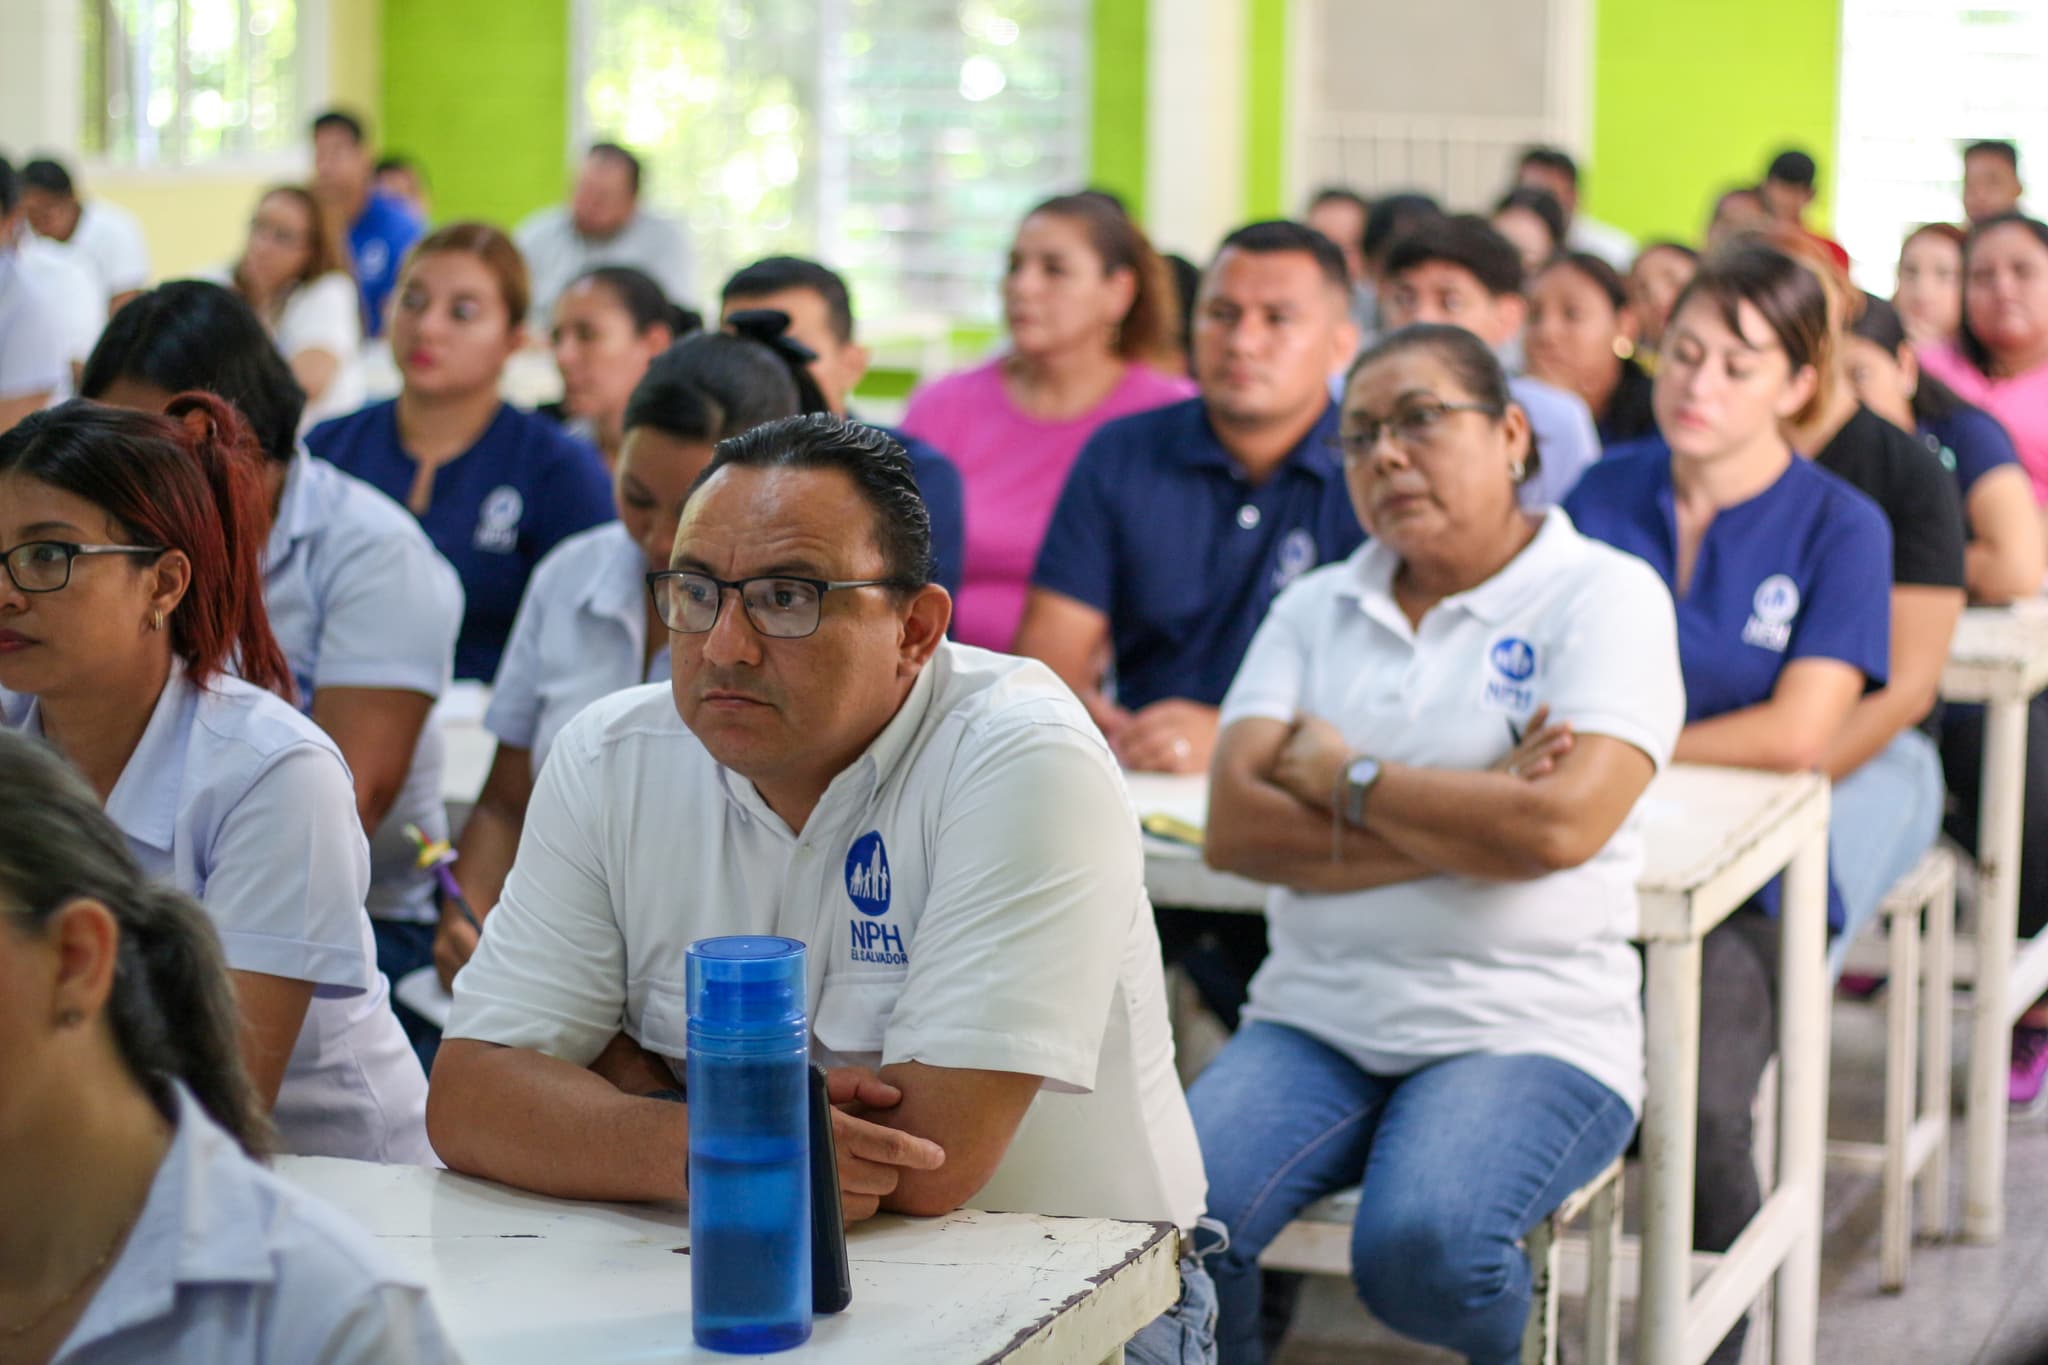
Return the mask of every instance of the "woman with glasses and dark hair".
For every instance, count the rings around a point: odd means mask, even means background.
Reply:
[[[1864,694],[1884,687],[1890,672],[1892,535],[1883,510],[1860,490],[1793,450],[1785,432],[1815,422],[1827,403],[1822,386],[1835,365],[1828,300],[1820,276],[1784,253],[1756,240],[1733,243],[1708,257],[1673,309],[1652,397],[1662,441],[1611,455],[1591,468],[1565,506],[1587,534],[1642,558],[1664,580],[1677,606],[1687,719],[1673,754],[1678,761],[1794,772],[1828,768]],[[1702,1251],[1726,1251],[1762,1204],[1752,1142],[1752,1108],[1765,1064],[1775,1050],[1779,885],[1775,881],[1705,938],[1694,1245]],[[1839,932],[1847,911],[1831,874],[1828,921]],[[1716,1349],[1715,1361],[1739,1359],[1744,1328],[1739,1327]]]
[[[253,427],[263,455],[260,475],[268,520],[261,587],[271,626],[290,668],[300,708],[335,741],[352,775],[360,821],[371,842],[370,912],[377,937],[379,966],[390,985],[431,960],[436,911],[433,874],[421,868],[409,825],[431,840],[447,839],[443,736],[431,708],[451,685],[453,649],[464,611],[460,582],[414,518],[380,491],[312,456],[296,438],[304,394],[248,306],[219,285],[175,280],[140,295],[111,320],[87,367],[82,392],[106,404],[160,414],[175,394],[198,388],[230,401]],[[437,1030],[401,1005],[398,1015],[427,1063]]]
[[[1677,735],[1684,703],[1670,597],[1645,566],[1580,534],[1562,511],[1523,512],[1517,490],[1535,464],[1529,425],[1492,350],[1465,328],[1417,323],[1383,339],[1354,363],[1342,400],[1340,437],[1353,504],[1371,539],[1347,559],[1306,574],[1276,600],[1227,697],[1212,777],[1207,853],[1211,865],[1270,883],[1271,954],[1252,982],[1245,1023],[1188,1091],[1210,1183],[1210,1213],[1231,1228],[1229,1249],[1209,1262],[1219,1295],[1218,1360],[1260,1360],[1260,1252],[1311,1201],[1362,1181],[1351,1252],[1355,1287],[1371,1313],[1403,1333],[1490,1365],[1516,1361],[1532,1297],[1531,1270],[1519,1243],[1532,1226],[1623,1152],[1645,1090],[1639,964],[1630,942],[1643,849],[1632,812]]]
[[[360,1228],[260,1166],[273,1132],[238,1055],[238,999],[206,912],[184,895],[144,876],[125,833],[102,812],[94,793],[54,753],[18,735],[0,734],[0,950],[0,1227],[0,1340],[9,1361],[200,1361],[252,1365],[265,1361],[436,1362],[454,1358],[421,1288],[393,1270]]]
[[[147,874],[202,901],[218,928],[236,989],[243,1063],[290,1151],[432,1165],[424,1130],[425,1076],[387,1003],[365,907],[370,865],[348,770],[331,740],[289,703],[294,684],[260,594],[263,514],[254,441],[234,409],[214,396],[192,392],[171,402],[167,417],[73,402],[31,417],[0,440],[0,688],[28,699],[9,719],[16,729],[47,740],[87,779]]]
[[[484,721],[498,742],[486,782],[461,836],[456,872],[468,903],[480,917],[494,908],[518,848],[535,782],[560,729],[591,702],[622,689],[669,679],[669,638],[658,617],[646,576],[667,568],[682,504],[719,442],[772,420],[825,409],[807,366],[808,354],[783,339],[786,314],[754,312],[732,316],[738,334],[700,334],[679,342],[653,360],[627,404],[614,479],[619,519],[567,539],[539,565],[520,607]],[[477,930],[451,905],[443,913],[435,944],[435,963],[446,985],[476,947]]]

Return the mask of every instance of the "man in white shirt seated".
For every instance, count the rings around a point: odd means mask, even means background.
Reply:
[[[1114,758],[1075,696],[1042,664],[947,642],[951,598],[930,582],[929,520],[905,454],[887,435],[822,414],[775,421],[723,443],[684,506],[669,571],[653,581],[654,606],[671,633],[672,681],[626,690],[591,705],[560,734],[535,787],[518,855],[474,956],[461,973],[429,1095],[429,1136],[451,1167],[560,1197],[611,1200],[685,1198],[689,1109],[673,1099],[686,1052],[685,951],[697,938],[772,933],[806,941],[814,1056],[829,1069],[845,1216],[942,1214],[958,1207],[1171,1222],[1191,1234],[1203,1212],[1207,1181],[1177,1078],[1137,824]],[[1212,1287],[1196,1256],[1184,1254],[1182,1302],[1132,1343],[1139,1361],[1208,1361],[1214,1348]]]
[[[1525,150],[1518,165],[1515,183],[1547,190],[1557,197],[1565,211],[1569,225],[1565,245],[1569,250],[1584,251],[1604,259],[1619,272],[1627,274],[1636,256],[1636,240],[1623,230],[1579,212],[1580,169],[1572,156],[1557,147],[1535,146]]]
[[[22,168],[23,204],[31,227],[40,238],[69,247],[91,271],[108,300],[109,315],[147,286],[150,276],[150,262],[140,223],[126,210],[106,200],[82,200],[66,167],[48,158],[32,160]]]
[[[592,146],[585,157],[568,203],[539,211],[520,224],[513,236],[527,263],[531,279],[530,331],[537,337],[547,337],[554,302],[568,284],[590,268],[603,265],[635,266],[655,279],[672,302],[688,301],[694,264],[682,224],[639,207],[643,168],[638,158],[622,146],[604,141]]]
[[[60,361],[57,380],[48,397],[51,403],[71,398],[84,364],[109,318],[107,295],[90,265],[70,248],[47,241],[30,229],[26,213],[25,186],[18,173],[10,173],[16,191],[0,201],[0,250],[12,252],[16,277],[40,294]]]

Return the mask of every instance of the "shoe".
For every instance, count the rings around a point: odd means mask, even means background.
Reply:
[[[2022,1025],[2014,1029],[2012,1037],[2012,1056],[2009,1080],[2009,1103],[2014,1109],[2033,1105],[2042,1094],[2044,1081],[2048,1079],[2048,1028]]]

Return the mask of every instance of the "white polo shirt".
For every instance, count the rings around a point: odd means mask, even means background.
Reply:
[[[1040,663],[944,643],[872,746],[832,782],[799,836],[768,808],[750,782],[720,767],[679,719],[669,686],[638,687],[594,703],[563,731],[537,781],[516,861],[476,954],[457,978],[448,1032],[589,1064],[620,1028],[680,1069],[686,1050],[685,951],[703,936],[774,933],[806,941],[815,1055],[828,1064],[924,1064],[1036,1074],[1045,1081],[992,1180],[967,1203],[981,1209],[1173,1222],[1187,1228],[1203,1213],[1206,1186],[1193,1128],[1175,1072],[1156,931],[1143,885],[1140,833],[1115,761],[1074,696]]]
[[[301,420],[301,433],[323,420],[352,412],[365,404],[366,384],[359,357],[362,348],[360,294],[354,278],[344,271],[332,271],[290,289],[271,324],[276,346],[288,364],[304,351],[326,350],[339,364],[327,387],[317,399],[309,400]]]
[[[120,1254],[53,1360],[53,1365],[165,1365],[261,1365],[265,1362],[374,1361],[403,1365],[436,1365],[457,1360],[420,1283],[396,1271],[361,1227],[257,1164],[211,1119],[182,1085],[176,1085],[176,1133]]]
[[[178,664],[171,673],[140,740],[105,803],[144,872],[201,902],[219,934],[228,968],[312,983],[314,989],[271,1116],[289,1152],[425,1165],[439,1165],[425,1136],[425,1076],[390,1007],[364,902],[370,876],[348,768],[327,736],[284,701],[235,677],[221,676],[196,689]],[[32,700],[18,721],[23,732],[41,738],[40,707]]]
[[[1253,716],[1288,722],[1303,712],[1332,721],[1355,751],[1405,765],[1478,771],[1507,753],[1539,704],[1580,733],[1618,738],[1664,766],[1682,723],[1685,704],[1671,600],[1660,579],[1641,561],[1579,534],[1561,509],[1552,509],[1532,542],[1492,580],[1438,602],[1412,630],[1391,593],[1399,557],[1378,541],[1302,578],[1277,599],[1222,707],[1223,725]],[[1515,883],[1443,875],[1363,892],[1315,896],[1276,888],[1268,903],[1271,954],[1252,982],[1247,1015],[1298,1028],[1344,1053],[1368,1072],[1395,1076],[1448,1057],[1473,1053],[1548,1055],[1577,1067],[1637,1107],[1645,1087],[1639,961],[1629,941],[1639,922],[1635,886],[1644,853],[1634,813],[1599,853],[1578,867]]]
[[[389,689],[438,699],[452,682],[454,643],[463,618],[464,597],[459,578],[411,514],[376,488],[313,456],[301,445],[291,461],[264,553],[264,597],[272,628],[293,674],[301,709],[309,714],[317,692],[330,688]],[[403,830],[410,823],[434,840],[448,837],[442,787],[446,748],[438,719],[430,717],[423,726],[404,783],[371,841],[371,884],[366,907],[376,919],[434,922],[433,874],[418,869],[416,848]],[[348,284],[348,307],[355,308],[354,284]]]
[[[483,722],[501,743],[530,751],[530,772],[538,774],[561,729],[591,702],[626,688],[670,679],[670,656],[666,640],[647,658],[647,555],[623,524],[614,520],[561,541],[537,566],[523,594]]]
[[[66,244],[86,259],[89,263],[108,297],[147,288],[151,271],[146,243],[138,220],[124,208],[109,201],[95,199],[82,201],[79,218]]]

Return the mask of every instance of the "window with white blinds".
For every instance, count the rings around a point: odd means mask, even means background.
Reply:
[[[1961,220],[1961,147],[1978,139],[2012,140],[2020,150],[2022,179],[2048,184],[2048,6],[2038,0],[1844,0],[1837,166],[1822,171],[1834,176],[1836,235],[1851,255],[1859,285],[1889,297],[1900,245],[1908,232],[1924,222]]]
[[[1082,185],[1087,169],[1089,92],[1088,0],[577,0],[577,143],[612,137],[645,156],[650,201],[685,220],[701,255],[706,289],[752,258],[783,251],[816,256],[846,275],[867,318],[930,314],[963,321],[994,319],[1005,250],[1020,214],[1039,198]]]

